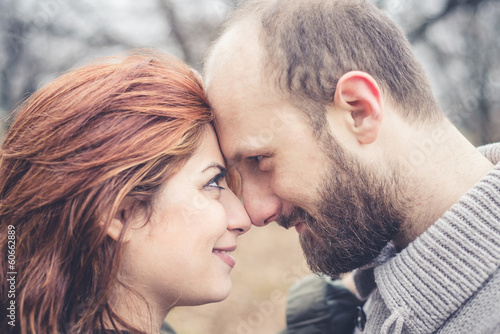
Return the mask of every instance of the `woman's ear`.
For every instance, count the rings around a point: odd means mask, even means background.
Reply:
[[[107,235],[116,241],[118,241],[125,225],[126,220],[130,219],[132,204],[132,200],[128,198],[125,198],[120,205],[115,215],[111,221],[107,229]],[[122,241],[126,242],[130,241],[131,236],[130,229],[127,229],[123,237]]]
[[[337,111],[344,111],[348,126],[348,130],[355,135],[359,143],[364,144],[371,144],[377,139],[379,132],[384,111],[383,102],[380,89],[375,79],[365,72],[357,71],[352,71],[346,73],[338,80],[334,97],[334,104]]]

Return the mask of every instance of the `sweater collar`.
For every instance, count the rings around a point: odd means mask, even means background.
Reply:
[[[398,254],[375,268],[374,274],[377,287],[388,308],[393,312],[403,310],[404,324],[416,332],[433,332],[478,290],[481,286],[500,266],[500,162],[470,190],[423,234]],[[500,160],[500,154],[490,160]]]

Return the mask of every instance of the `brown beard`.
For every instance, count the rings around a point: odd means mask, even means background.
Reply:
[[[406,201],[402,198],[395,170],[382,179],[369,171],[354,158],[350,156],[334,142],[330,142],[328,153],[332,162],[330,168],[323,179],[323,184],[318,194],[320,199],[316,205],[317,212],[314,216],[298,206],[287,216],[282,216],[277,220],[280,225],[287,228],[299,223],[304,223],[307,227],[300,235],[300,241],[309,266],[313,272],[324,274],[335,277],[363,266],[374,260],[380,253],[383,247],[394,237],[406,217]]]

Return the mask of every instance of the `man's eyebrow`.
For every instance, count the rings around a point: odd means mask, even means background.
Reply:
[[[234,166],[238,165],[242,161],[244,157],[248,156],[249,154],[251,155],[258,150],[260,150],[260,146],[248,145],[243,145],[239,147],[238,147],[235,152],[232,158],[230,159],[226,159],[228,164],[229,165]]]
[[[232,166],[237,165],[243,160],[243,155],[241,151],[238,151],[234,156],[234,157],[228,160],[228,164]]]
[[[201,173],[204,173],[209,170],[213,168],[217,168],[221,171],[219,172],[225,172],[226,170],[226,168],[220,164],[216,162],[211,162],[207,167],[203,169]]]

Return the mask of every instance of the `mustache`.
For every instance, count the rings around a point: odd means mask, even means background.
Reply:
[[[276,221],[278,224],[286,229],[288,229],[298,224],[299,223],[305,223],[307,226],[311,220],[312,216],[303,209],[299,207],[294,207],[292,211],[289,214],[280,216]]]

